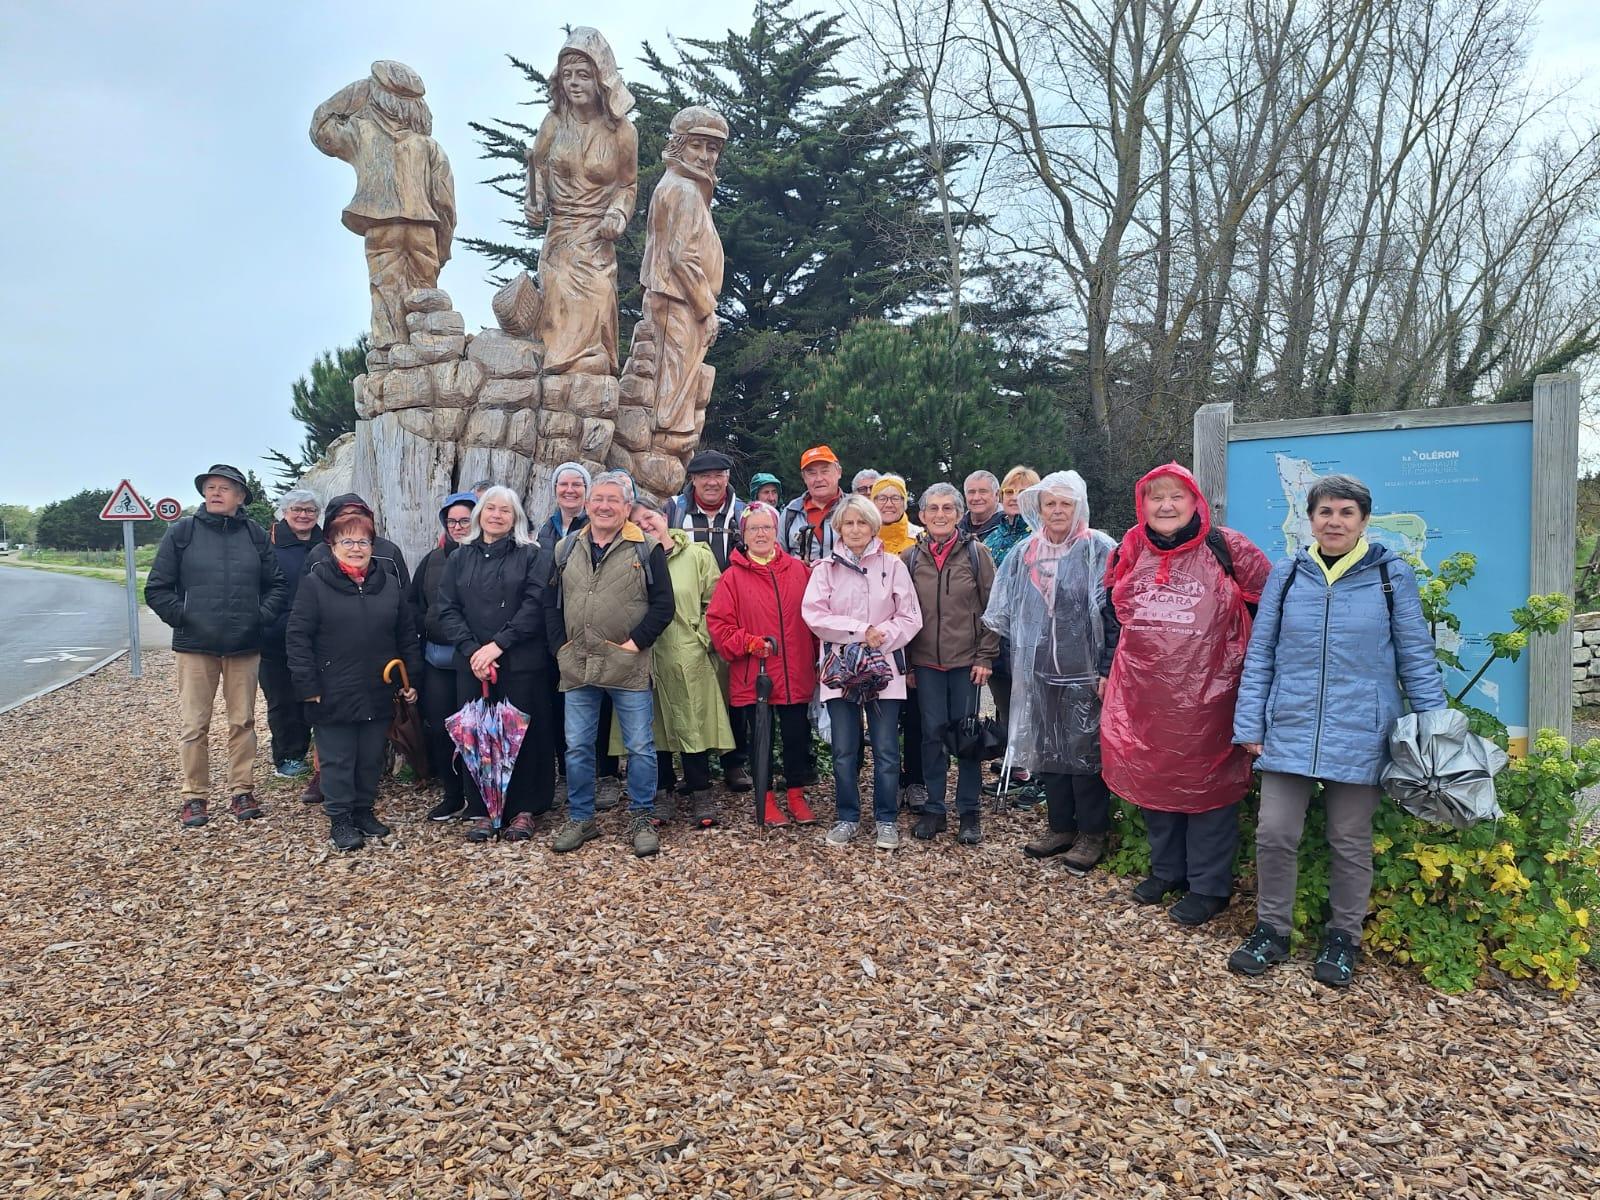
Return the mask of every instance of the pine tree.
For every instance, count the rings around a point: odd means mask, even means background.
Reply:
[[[352,346],[326,351],[311,365],[309,376],[303,376],[292,385],[291,415],[305,427],[306,435],[297,454],[292,456],[277,450],[269,450],[267,459],[279,464],[278,475],[285,484],[291,484],[320,459],[334,440],[355,429],[354,379],[366,371],[367,334],[361,334]]]
[[[638,309],[637,266],[643,243],[643,214],[660,168],[660,152],[671,116],[687,103],[707,103],[729,120],[732,136],[719,169],[715,214],[726,257],[721,336],[707,358],[718,374],[703,441],[747,462],[768,458],[775,430],[788,416],[788,375],[808,352],[832,348],[840,332],[859,319],[897,314],[918,298],[931,274],[909,259],[934,244],[931,210],[932,174],[896,130],[911,117],[905,89],[899,82],[867,88],[841,70],[840,60],[852,40],[840,31],[842,16],[794,12],[788,0],[762,0],[749,32],[673,43],[673,62],[646,43],[642,60],[663,83],[659,88],[628,79],[638,103],[635,119],[640,145],[640,211],[618,247],[622,328],[630,330]],[[501,270],[536,266],[538,253],[520,219],[522,150],[537,122],[497,121],[475,126],[486,157],[508,169],[488,181],[516,205],[510,241],[465,240]],[[544,78],[531,64],[511,61],[544,95]]]
[[[948,321],[941,315],[922,318],[908,325],[865,320],[848,329],[834,353],[812,356],[796,375],[796,392],[789,418],[774,439],[775,460],[790,495],[799,491],[798,456],[809,444],[827,443],[843,462],[846,478],[866,465],[906,476],[914,492],[942,479],[959,485],[969,472],[987,468],[998,476],[1017,463],[1035,464],[1041,471],[1072,465],[1061,460],[1063,427],[1060,406],[1051,394],[1037,390],[1007,391],[996,385],[1005,370],[992,342],[967,332],[950,339]]]

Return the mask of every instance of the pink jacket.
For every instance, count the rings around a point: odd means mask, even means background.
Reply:
[[[887,636],[881,648],[896,675],[880,695],[885,699],[906,699],[907,691],[901,665],[893,653],[906,647],[922,626],[920,606],[908,572],[902,560],[886,552],[875,537],[862,556],[859,566],[847,561],[842,544],[812,569],[802,604],[802,617],[823,644],[821,653],[824,660],[830,647],[863,640],[868,626],[875,626]],[[836,690],[821,685],[821,698],[825,701],[840,696]]]

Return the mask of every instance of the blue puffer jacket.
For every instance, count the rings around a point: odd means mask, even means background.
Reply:
[[[1329,781],[1376,785],[1388,758],[1387,734],[1403,710],[1401,684],[1413,711],[1428,711],[1447,707],[1432,638],[1422,612],[1415,575],[1409,565],[1383,546],[1372,546],[1362,561],[1329,587],[1324,574],[1305,549],[1275,565],[1264,588],[1248,648],[1235,713],[1234,742],[1264,744],[1258,769],[1307,776]],[[1380,564],[1386,564],[1393,597],[1392,621],[1385,598]]]

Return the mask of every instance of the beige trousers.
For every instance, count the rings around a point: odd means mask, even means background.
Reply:
[[[255,704],[260,655],[255,653],[227,656],[177,652],[180,719],[180,759],[183,776],[182,799],[208,799],[210,792],[208,738],[217,687],[221,683],[228,724],[228,796],[253,792],[253,767],[258,744],[255,729]]]
[[[440,269],[437,231],[433,225],[420,222],[398,220],[375,225],[365,235],[372,309],[372,343],[375,349],[408,342],[409,335],[405,319],[404,296],[413,289],[436,287]]]

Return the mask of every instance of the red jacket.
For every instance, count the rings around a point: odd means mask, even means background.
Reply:
[[[778,650],[767,658],[767,673],[773,678],[772,704],[809,704],[817,685],[818,642],[800,615],[810,571],[802,562],[779,549],[772,562],[764,566],[754,563],[742,549],[734,549],[716,587],[705,620],[716,652],[730,664],[730,703],[736,706],[754,704],[759,659],[748,652],[751,638],[772,637],[778,642]]]

